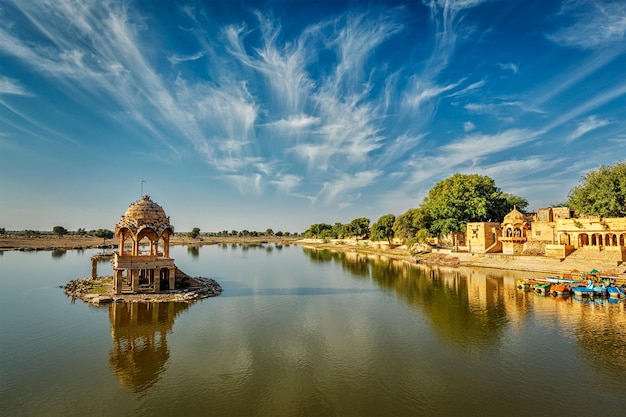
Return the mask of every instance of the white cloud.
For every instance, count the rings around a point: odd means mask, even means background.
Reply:
[[[546,36],[552,41],[562,46],[590,49],[624,42],[626,31],[626,3],[619,1],[584,1],[580,2],[568,2],[564,13],[573,12],[575,19],[574,23]]]
[[[32,96],[32,94],[25,89],[19,82],[20,81],[11,78],[0,75],[0,94],[27,96]]]
[[[571,141],[576,139],[584,135],[589,132],[605,126],[609,124],[609,120],[604,120],[598,119],[594,114],[584,120],[578,123],[576,130],[569,135],[568,140]]]
[[[405,99],[407,104],[414,107],[418,107],[424,102],[435,98],[445,92],[455,88],[461,83],[459,82],[442,86],[421,86],[419,82],[418,82],[411,93],[407,94]]]
[[[382,174],[382,172],[377,170],[372,170],[370,171],[358,172],[352,175],[350,174],[342,174],[337,178],[324,184],[323,188],[320,192],[319,196],[323,196],[327,204],[339,198],[345,199],[352,191],[366,187],[371,184],[374,180]]]
[[[201,51],[195,54],[186,56],[182,55],[172,55],[167,57],[167,59],[173,64],[171,65],[176,65],[182,62],[194,61],[199,59],[205,56],[206,54],[205,52]]]
[[[500,63],[499,66],[501,69],[506,70],[510,70],[513,74],[517,74],[519,69],[518,65],[511,62],[507,63]]]
[[[321,119],[318,117],[308,116],[304,114],[300,114],[296,115],[290,115],[286,118],[280,120],[269,124],[270,126],[274,126],[281,129],[294,130],[306,129],[316,125],[320,123]]]
[[[474,130],[475,128],[475,124],[470,121],[466,121],[468,122],[464,122],[463,127],[465,133],[470,132]]]
[[[268,182],[272,184],[277,188],[285,193],[289,193],[295,188],[302,182],[302,177],[296,175],[290,174],[278,174],[274,180]]]

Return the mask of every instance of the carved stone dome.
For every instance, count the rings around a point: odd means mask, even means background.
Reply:
[[[508,224],[513,224],[526,222],[527,220],[526,216],[524,214],[517,210],[515,206],[514,206],[513,210],[507,214],[504,218],[504,219],[503,223]]]
[[[151,200],[148,195],[144,195],[142,199],[133,203],[129,206],[116,227],[116,231],[125,228],[129,229],[133,234],[137,234],[143,229],[148,228],[153,230],[159,235],[165,230],[170,228],[173,233],[173,228],[169,223],[169,217],[167,217],[163,208],[159,205]]]

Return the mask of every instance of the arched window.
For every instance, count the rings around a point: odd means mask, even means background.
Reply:
[[[578,235],[578,245],[579,247],[588,246],[589,244],[589,238],[587,234],[585,233]]]

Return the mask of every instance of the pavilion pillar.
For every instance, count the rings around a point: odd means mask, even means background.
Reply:
[[[132,283],[131,284],[131,288],[133,293],[137,293],[139,290],[139,270],[134,269],[136,270],[130,270]]]
[[[175,290],[175,268],[169,268],[169,286],[170,290]]]
[[[160,280],[161,282],[160,275],[160,271],[157,269],[153,269],[152,272],[153,272],[152,275],[153,280],[154,292],[159,292],[160,290]]]
[[[91,259],[92,263],[92,273],[91,275],[94,280],[97,278],[97,259],[96,257],[92,257]]]
[[[117,268],[114,272],[114,292],[117,296],[118,295],[122,293],[122,279],[123,271],[118,269]]]

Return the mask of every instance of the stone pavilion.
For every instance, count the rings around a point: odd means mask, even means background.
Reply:
[[[119,239],[118,252],[114,254],[112,261],[114,293],[119,295],[123,292],[156,292],[175,289],[176,267],[173,260],[169,255],[170,238],[174,232],[174,227],[170,224],[170,220],[161,206],[151,200],[149,196],[144,195],[142,199],[130,205],[115,227],[115,236]]]

